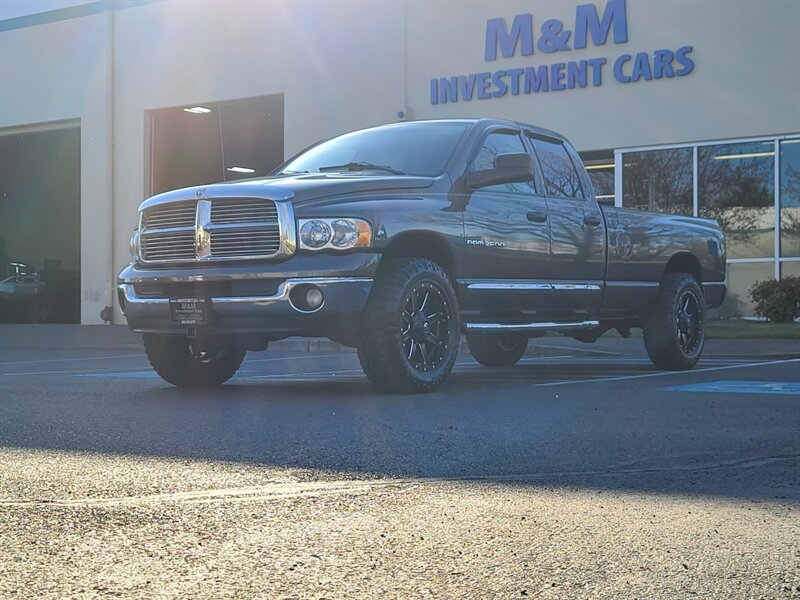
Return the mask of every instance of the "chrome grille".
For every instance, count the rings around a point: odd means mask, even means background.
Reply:
[[[141,244],[142,258],[146,261],[192,260],[196,258],[194,242],[194,230],[186,231],[154,233],[144,233],[141,237]]]
[[[186,202],[154,207],[144,211],[142,218],[142,223],[144,228],[153,229],[159,229],[177,227],[194,226],[195,222],[196,206],[196,202]]]
[[[273,227],[251,228],[252,229],[218,230],[213,231],[211,241],[211,257],[235,257],[261,255],[273,255],[280,247],[280,234],[277,224]]]
[[[141,216],[140,245],[141,260],[146,263],[193,262],[199,263],[218,260],[259,259],[294,253],[295,239],[294,219],[291,204],[282,202],[280,206],[274,201],[268,199],[235,197],[185,200],[157,205],[144,209]]]
[[[269,200],[244,198],[234,198],[232,199],[216,200],[212,201],[211,218],[211,224],[224,224],[266,222],[278,222],[277,208],[274,202]]]

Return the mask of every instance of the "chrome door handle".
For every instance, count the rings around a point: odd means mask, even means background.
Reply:
[[[547,221],[547,214],[541,212],[535,211],[531,211],[527,213],[527,219],[532,222],[543,223]]]

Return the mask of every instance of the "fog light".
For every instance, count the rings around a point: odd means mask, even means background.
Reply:
[[[306,292],[305,297],[305,301],[310,310],[314,310],[318,309],[322,305],[324,297],[322,291],[317,288],[311,288]]]

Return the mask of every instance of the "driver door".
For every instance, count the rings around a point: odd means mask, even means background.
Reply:
[[[465,310],[477,310],[483,312],[523,312],[527,317],[536,318],[547,311],[550,300],[550,286],[547,274],[550,258],[550,229],[547,200],[538,193],[535,181],[487,186],[473,191],[464,211],[465,244],[464,257],[465,266],[462,283],[464,287]],[[528,153],[518,131],[503,129],[489,131],[467,171],[492,169],[495,157],[501,154]]]

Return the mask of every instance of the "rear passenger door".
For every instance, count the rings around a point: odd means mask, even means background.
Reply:
[[[559,318],[582,319],[591,316],[599,309],[602,300],[606,242],[603,216],[582,174],[582,164],[572,148],[559,139],[526,132],[526,137],[532,146],[540,164],[550,221],[551,244],[550,249],[550,277],[553,288],[554,308]]]
[[[550,251],[550,228],[547,216],[547,202],[537,191],[534,180],[527,182],[500,184],[477,189],[472,192],[464,212],[465,242],[464,278],[466,310],[507,311],[522,311],[532,316],[543,314],[550,302],[550,287],[547,274]],[[530,153],[517,129],[495,128],[486,133],[477,152],[468,166],[467,172],[492,168],[496,155],[514,153]]]

